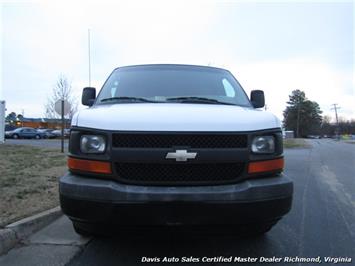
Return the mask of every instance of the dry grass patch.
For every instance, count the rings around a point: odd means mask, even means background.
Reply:
[[[308,140],[298,138],[294,138],[292,139],[284,139],[284,148],[309,148],[310,146],[310,144],[306,141]]]
[[[0,227],[17,220],[53,207],[58,206],[59,202],[58,197],[58,178],[66,172],[66,156],[57,150],[39,148],[30,146],[8,145],[0,145]]]

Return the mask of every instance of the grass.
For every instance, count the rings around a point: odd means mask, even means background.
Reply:
[[[4,144],[0,146],[0,228],[17,220],[53,207],[58,206],[59,202],[58,197],[58,178],[66,172],[66,156],[57,150],[40,148],[30,146],[10,145]]]
[[[310,146],[305,139],[302,139],[295,138],[291,139],[284,139],[284,148],[306,148],[310,147]]]

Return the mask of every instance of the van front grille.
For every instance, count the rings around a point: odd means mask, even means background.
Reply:
[[[182,147],[197,148],[247,148],[247,134],[227,134],[223,133],[215,134],[197,133],[193,134],[189,133],[183,133],[175,134],[167,133],[155,134],[147,133],[137,134],[115,133],[112,136],[112,141],[113,147],[122,148],[168,148],[182,146]]]
[[[243,163],[205,163],[201,164],[191,163],[190,164],[182,163],[116,163],[115,166],[117,177],[121,182],[140,184],[163,185],[174,185],[209,184],[207,185],[228,183],[237,181],[240,177],[244,170],[245,164]]]

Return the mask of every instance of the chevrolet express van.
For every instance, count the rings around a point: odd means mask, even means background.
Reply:
[[[259,90],[251,91],[250,100],[236,78],[227,70],[213,67],[186,65],[137,65],[117,68],[112,72],[97,96],[95,88],[83,88],[82,103],[90,108],[79,111],[72,120],[69,144],[68,163],[69,172],[60,179],[60,202],[62,210],[72,221],[75,229],[79,234],[88,235],[107,225],[113,225],[117,228],[128,226],[206,226],[242,228],[251,234],[261,234],[267,232],[292,206],[293,182],[282,173],[284,165],[282,133],[279,119],[272,114],[261,109],[264,105],[264,92]]]

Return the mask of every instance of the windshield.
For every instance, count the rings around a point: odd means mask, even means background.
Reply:
[[[132,102],[157,102],[161,103],[170,102],[188,102],[211,103],[224,103],[250,107],[251,105],[244,91],[236,80],[228,71],[220,69],[214,68],[190,66],[147,66],[125,67],[117,69],[113,72],[104,85],[96,101],[96,104],[114,103],[127,102],[127,100],[136,100]]]

